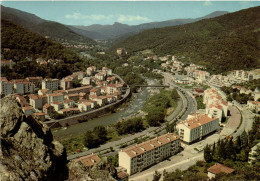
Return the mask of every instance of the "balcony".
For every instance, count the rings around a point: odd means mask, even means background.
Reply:
[[[159,153],[158,155],[155,155],[154,157],[155,159],[160,158],[160,157]]]
[[[143,162],[141,162],[139,163],[138,161],[137,166],[139,167],[143,166]]]

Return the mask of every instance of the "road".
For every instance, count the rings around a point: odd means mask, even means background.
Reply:
[[[161,135],[166,133],[165,126],[166,128],[166,123],[159,127],[151,127],[143,131],[144,132],[137,133],[134,135],[130,135],[120,140],[107,143],[103,145],[102,145],[98,148],[92,149],[79,153],[71,155],[68,156],[68,160],[73,159],[87,155],[93,153],[93,152],[101,154],[104,156],[111,156],[116,155],[118,151],[122,149],[122,145],[125,144],[130,145],[135,143],[135,139],[142,138],[149,136],[149,137],[153,137],[157,135]],[[178,88],[178,90],[180,94],[181,99],[179,101],[178,105],[172,114],[170,115],[166,118],[167,122],[172,122],[177,118],[182,118],[182,119],[195,109],[193,105],[193,104],[189,102],[192,101],[192,98],[180,88]],[[111,146],[113,149],[113,151],[110,150]],[[171,84],[171,88],[175,87]],[[188,106],[187,111],[185,108]]]
[[[232,135],[235,131],[240,122],[241,116],[237,108],[234,106],[230,108],[231,112],[231,116],[229,119],[233,122],[224,127],[222,131],[214,133],[214,134],[209,136],[198,142],[191,145],[184,145],[184,149],[181,153],[182,156],[179,154],[172,156],[171,158],[161,162],[158,164],[153,166],[142,172],[132,175],[129,180],[132,181],[138,181],[147,180],[149,181],[153,179],[153,175],[156,170],[161,173],[165,170],[169,172],[175,171],[177,168],[183,170],[184,170],[193,165],[199,160],[203,160],[203,155],[202,151],[204,147],[208,144],[210,145],[219,140],[224,138],[228,135]],[[191,94],[187,91],[173,84],[170,85],[178,88],[178,90],[182,91],[184,95],[185,95],[187,99],[183,99],[184,101],[184,105],[188,105],[187,112],[180,118],[185,120],[188,113],[196,112],[197,105]],[[236,134],[241,134],[241,131],[245,129],[247,130],[251,129],[252,123],[247,124],[243,121]],[[253,117],[249,114],[251,113],[245,109],[242,112],[243,119],[248,119]],[[167,81],[171,81],[169,75]]]

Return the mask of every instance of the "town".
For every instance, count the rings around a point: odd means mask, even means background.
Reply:
[[[1,3],[1,51],[0,64],[1,68],[0,83],[1,109],[0,180],[86,180],[123,181],[222,180],[258,180],[260,176],[260,103],[259,26],[260,6],[259,2],[217,2],[213,1],[197,2],[84,2],[7,2]]]
[[[151,57],[161,61],[162,70],[152,70],[158,74],[171,74],[170,83],[164,80],[164,84],[172,86],[190,86],[188,90],[194,99],[198,97],[202,96],[202,102],[205,106],[205,109],[200,109],[188,115],[185,120],[179,119],[176,123],[176,128],[174,133],[166,133],[136,145],[134,145],[118,151],[118,164],[117,171],[119,180],[126,180],[148,168],[161,162],[175,155],[179,155],[182,150],[203,140],[209,136],[216,133],[220,133],[220,135],[228,124],[223,124],[227,119],[231,122],[234,106],[239,103],[233,101],[222,89],[222,87],[229,87],[232,89],[237,90],[239,94],[251,95],[244,106],[253,114],[260,112],[260,92],[257,87],[253,90],[237,85],[259,78],[259,76],[247,71],[239,70],[231,71],[227,76],[221,75],[210,75],[203,66],[199,66],[194,64],[184,64],[175,56],[168,55],[163,57]],[[1,78],[1,96],[13,94],[21,105],[25,115],[31,115],[38,120],[43,121],[54,119],[60,119],[92,110],[94,110],[113,103],[121,99],[126,92],[127,86],[123,80],[117,75],[112,73],[111,69],[104,67],[98,71],[95,66],[91,66],[84,72],[74,72],[73,74],[63,78],[63,80],[38,77],[28,77],[25,79],[8,80],[4,77]],[[103,158],[94,153],[78,158],[74,156],[74,161],[84,163],[87,167],[91,167],[102,162]],[[224,169],[229,170],[225,173],[232,173],[234,170],[218,163],[208,170],[209,176],[211,178],[218,174],[213,171],[219,169]],[[235,124],[230,133],[231,126],[229,129],[229,135],[236,132],[238,128],[237,122],[232,124]],[[1,61],[2,65],[12,66],[12,61]],[[125,49],[121,48],[116,52],[120,55],[126,53]],[[44,65],[46,61],[38,59],[39,64]],[[252,157],[249,161],[250,163],[256,158]],[[150,56],[145,59],[150,59]]]
[[[56,79],[37,77],[28,77],[24,79],[7,80],[5,77],[1,77],[1,95],[15,94],[16,99],[22,106],[25,115],[31,115],[41,121],[44,121],[48,119],[57,119],[79,113],[90,111],[115,102],[121,99],[126,89],[125,84],[119,76],[112,74],[112,70],[104,66],[101,70],[97,70],[95,66],[87,68],[86,72],[75,72],[71,75],[63,78],[62,80]],[[73,81],[78,82],[77,87],[73,87]]]

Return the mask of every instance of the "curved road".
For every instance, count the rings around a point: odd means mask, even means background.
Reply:
[[[68,159],[72,159],[84,156],[90,154],[94,152],[99,152],[99,153],[104,155],[105,156],[109,156],[116,155],[118,150],[122,149],[120,145],[128,143],[128,145],[133,144],[135,143],[135,139],[139,138],[143,138],[147,136],[152,137],[157,135],[161,135],[166,133],[165,126],[166,128],[165,124],[159,127],[151,127],[143,131],[144,132],[137,133],[134,135],[129,135],[129,136],[117,141],[111,142],[105,144],[100,146],[99,148],[91,149],[90,150],[68,156]],[[184,89],[173,84],[172,83],[172,77],[170,76],[165,76],[165,84],[168,84],[168,80],[171,88],[177,88],[178,91],[182,100],[181,102],[173,113],[165,119],[169,122],[173,122],[176,118],[179,119],[178,122],[184,120],[188,115],[188,114],[196,112],[196,102],[189,93],[187,93]],[[110,147],[112,147],[114,151],[112,152],[111,153]]]

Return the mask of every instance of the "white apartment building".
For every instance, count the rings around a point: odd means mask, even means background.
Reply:
[[[248,162],[249,164],[253,164],[255,162],[257,154],[257,148],[259,147],[260,149],[260,141],[259,143],[255,145],[255,146],[251,148],[250,153],[249,151]]]
[[[174,133],[167,133],[167,134],[160,136],[142,143],[130,147],[123,150],[119,151],[119,166],[124,167],[129,175],[139,172],[146,168],[167,158],[176,153],[180,150],[180,140],[179,136]]]
[[[61,102],[55,101],[56,102],[52,102],[51,105],[51,107],[52,105],[54,109],[57,113],[58,112],[62,109],[64,108],[64,104]]]
[[[60,86],[63,90],[67,90],[72,88],[73,87],[72,84],[72,80],[68,78],[66,79],[67,78],[63,79],[60,81]]]
[[[102,67],[102,71],[106,72],[106,75],[111,76],[112,74],[112,69],[110,69],[106,67]]]
[[[2,77],[0,81],[0,94],[8,95],[9,94],[13,93],[14,85],[13,83],[9,82],[6,78]]]
[[[206,114],[208,114],[212,116],[212,117],[216,117],[220,119],[218,120],[221,121],[223,117],[227,117],[228,113],[228,106],[226,100],[223,100],[221,96],[220,95],[217,90],[213,89],[207,89],[204,93],[203,99],[203,103],[206,104]]]
[[[96,67],[94,66],[90,66],[92,67],[88,67],[87,70],[87,75],[91,76],[94,75],[95,71],[96,73]]]
[[[107,86],[107,90],[105,91],[109,94],[112,94],[116,92],[121,92],[122,90],[122,86],[123,88],[122,84],[108,84]]]
[[[95,78],[96,78],[102,81],[105,80],[106,73],[102,72],[98,72],[100,73],[95,74]]]
[[[30,95],[30,97],[29,102],[31,106],[33,106],[34,109],[42,109],[43,107],[43,101],[42,96],[32,95]]]
[[[209,115],[205,114],[206,115],[198,114],[194,114],[188,116],[187,120],[184,121],[177,124],[176,127],[178,134],[183,142],[189,144],[193,142],[201,139],[205,136],[219,129],[219,119],[215,117],[209,117]]]
[[[53,93],[51,94],[47,94],[47,98],[48,104],[52,103],[53,102],[64,102],[64,95],[61,93]]]
[[[58,89],[59,83],[59,79],[55,79],[45,78],[42,82],[42,89],[59,90]]]
[[[91,83],[91,77],[84,77],[82,81],[82,84],[85,85],[90,85]]]
[[[254,78],[252,73],[242,70],[235,70],[234,72],[236,73],[234,73],[236,78],[240,80],[249,81],[254,79],[252,78]]]
[[[88,111],[91,110],[91,103],[89,102],[85,102],[78,104],[78,109],[82,112]]]

